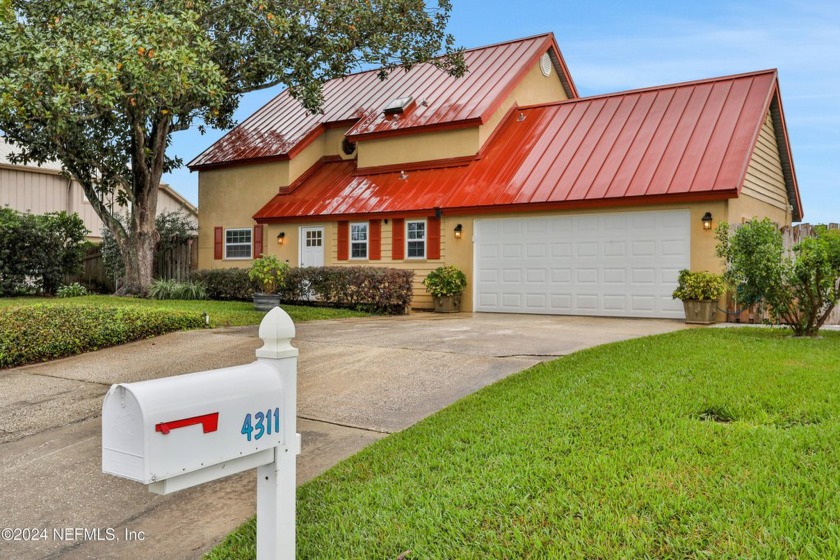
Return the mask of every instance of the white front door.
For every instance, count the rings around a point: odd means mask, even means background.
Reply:
[[[300,234],[300,267],[318,267],[324,265],[324,227],[301,227]]]

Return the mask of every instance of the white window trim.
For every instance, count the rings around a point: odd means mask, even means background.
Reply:
[[[225,228],[224,231],[223,243],[224,247],[224,260],[251,260],[253,257],[253,246],[254,238],[253,229],[249,227],[244,227],[240,228]],[[227,240],[227,233],[230,231],[248,231],[250,235],[250,242],[248,243],[249,249],[249,256],[245,257],[228,257],[228,250],[229,244]],[[233,243],[229,245],[240,246],[244,246],[246,243]]]
[[[428,224],[426,219],[405,220],[405,258],[408,260],[423,260],[427,259],[428,253],[428,247],[427,243],[428,239]],[[423,223],[424,225],[423,232],[424,230],[424,236],[422,240],[423,244],[423,256],[409,256],[409,242],[417,242],[420,240],[410,240],[408,232],[410,223]]]
[[[348,250],[348,256],[350,260],[356,260],[360,261],[365,260],[369,260],[369,251],[370,229],[369,222],[350,222],[348,226],[348,241],[349,245]],[[365,257],[353,257],[353,245],[355,243],[360,245],[363,242],[353,240],[353,225],[360,226],[364,226],[365,230],[365,238],[364,242],[365,250]]]

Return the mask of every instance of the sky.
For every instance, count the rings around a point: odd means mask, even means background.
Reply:
[[[840,222],[840,4],[837,0],[705,2],[644,1],[634,2],[592,0],[588,3],[560,1],[511,0],[453,0],[453,10],[448,30],[460,46],[471,48],[552,31],[581,97],[774,68],[778,69],[782,100],[806,222],[815,223]],[[174,134],[170,153],[188,162],[222,136],[226,131],[210,130],[203,136],[194,129]],[[163,179],[190,201],[197,205],[197,174],[181,168]],[[245,95],[235,116],[240,122],[282,91],[282,87]]]

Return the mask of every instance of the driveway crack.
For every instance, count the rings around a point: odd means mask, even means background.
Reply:
[[[394,432],[363,427],[355,425],[333,421],[326,420],[318,418],[298,415],[297,418],[304,420],[321,423],[352,429],[369,432],[389,435]]]

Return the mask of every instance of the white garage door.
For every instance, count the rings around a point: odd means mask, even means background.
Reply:
[[[689,268],[690,256],[689,210],[678,210],[476,220],[475,225],[475,267],[474,298],[476,311],[633,317],[684,318],[681,301],[671,299],[680,269]]]

